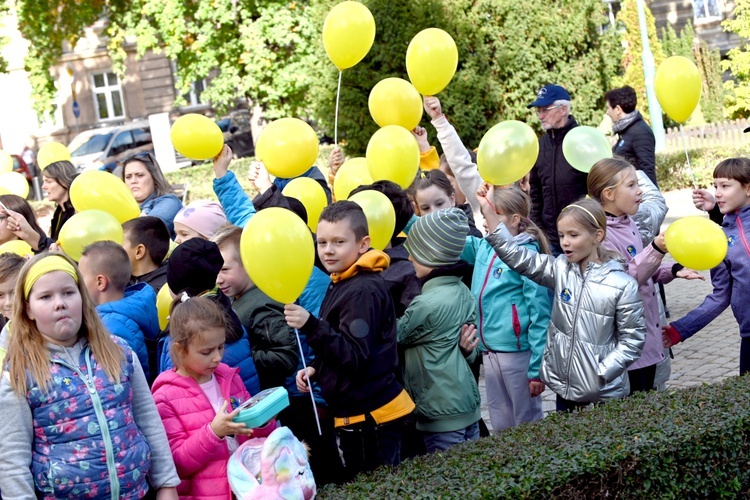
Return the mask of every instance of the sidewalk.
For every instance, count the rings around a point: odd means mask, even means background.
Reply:
[[[720,381],[729,376],[737,375],[739,370],[739,347],[740,341],[738,327],[729,307],[725,312],[700,332],[685,342],[673,347],[672,374],[667,386],[670,390]],[[678,319],[702,302],[705,296],[711,292],[709,272],[705,270],[706,281],[677,279],[666,286],[667,304],[672,320]],[[661,229],[665,231],[669,224],[682,217],[702,214],[692,205],[690,189],[663,193],[670,210]],[[546,414],[555,410],[555,394],[548,388],[543,394],[543,408]],[[487,425],[491,428],[486,402],[484,380],[483,375],[480,379],[480,392],[482,396],[482,415]],[[669,255],[664,260],[674,262]]]

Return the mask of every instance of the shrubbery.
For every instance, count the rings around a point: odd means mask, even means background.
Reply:
[[[749,156],[747,147],[732,147],[720,146],[690,150],[689,154],[692,167],[697,183],[701,187],[711,187],[713,183],[713,172],[717,164],[725,158]],[[657,154],[656,162],[657,180],[661,191],[668,191],[678,189],[689,188],[693,186],[684,151]]]
[[[572,498],[735,498],[749,493],[750,471],[748,435],[750,431],[750,377],[733,377],[721,383],[671,392],[642,394],[590,408],[571,415],[552,415],[540,422],[508,430],[499,435],[456,447],[447,452],[407,461],[394,470],[381,469],[342,487],[326,487],[319,492],[319,498]]]

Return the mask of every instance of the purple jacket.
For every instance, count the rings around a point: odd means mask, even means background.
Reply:
[[[705,298],[702,304],[671,325],[680,335],[685,340],[703,328],[719,315],[731,304],[733,313],[738,323],[741,337],[750,337],[750,309],[746,303],[750,294],[750,205],[735,212],[726,214],[722,226],[728,240],[728,252],[723,262],[710,271],[713,288],[712,293]]]
[[[617,252],[623,256],[627,264],[627,272],[638,282],[639,290],[643,300],[647,331],[646,340],[641,357],[627,369],[631,370],[647,367],[657,363],[664,359],[662,340],[662,333],[659,309],[659,298],[656,293],[655,282],[667,283],[673,279],[671,271],[671,264],[662,264],[663,255],[650,244],[644,249],[639,230],[632,218],[626,215],[618,217],[607,216],[607,233],[604,246]]]

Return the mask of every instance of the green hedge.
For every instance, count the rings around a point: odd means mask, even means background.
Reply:
[[[568,415],[551,415],[542,421],[508,430],[499,435],[455,447],[447,452],[410,460],[392,470],[382,468],[347,485],[325,487],[319,493],[319,498],[595,498],[726,498],[747,497],[750,474],[748,434],[750,430],[750,377],[733,377],[719,384],[671,392],[640,394],[622,401],[615,401]]]
[[[747,147],[736,147],[718,146],[698,149],[689,150],[690,160],[698,185],[702,187],[710,187],[713,183],[713,170],[721,160],[732,157],[750,156]],[[664,153],[657,154],[656,162],[657,172],[657,180],[662,191],[667,191],[692,187],[692,182],[684,151]]]

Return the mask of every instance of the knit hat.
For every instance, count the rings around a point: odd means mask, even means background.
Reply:
[[[205,291],[215,288],[217,277],[224,263],[219,248],[216,243],[198,238],[192,238],[176,247],[167,262],[167,282],[171,291],[176,294],[186,290],[189,296],[195,296]]]
[[[463,251],[469,229],[467,216],[461,209],[451,208],[432,212],[419,218],[411,227],[404,245],[413,260],[425,266],[432,267],[439,267],[454,264],[459,261],[460,256]]]
[[[220,226],[227,224],[227,219],[224,210],[218,202],[203,200],[192,202],[177,213],[173,222],[182,224],[195,231],[206,238],[211,238]]]

